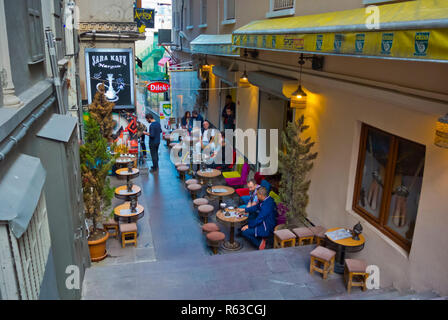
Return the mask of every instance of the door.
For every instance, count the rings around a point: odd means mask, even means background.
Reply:
[[[259,112],[258,129],[266,129],[266,141],[257,141],[257,170],[262,167],[259,157],[259,152],[263,152],[263,148],[269,158],[273,155],[270,154],[271,144],[273,144],[273,152],[278,153],[279,148],[281,148],[281,135],[286,125],[288,118],[292,116],[288,112],[288,101],[286,100],[260,90],[259,107]],[[278,141],[271,141],[270,132],[273,128],[278,130]]]

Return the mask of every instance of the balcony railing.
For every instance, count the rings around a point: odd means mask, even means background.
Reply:
[[[294,8],[294,0],[274,0],[274,2],[273,11],[277,11],[281,10],[290,9]]]

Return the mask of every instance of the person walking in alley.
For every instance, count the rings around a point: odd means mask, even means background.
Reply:
[[[159,170],[158,162],[159,160],[158,153],[160,142],[160,138],[162,131],[162,129],[160,123],[155,120],[153,115],[151,114],[147,114],[146,119],[149,123],[149,132],[145,132],[145,135],[149,136],[149,145],[153,166],[150,172],[155,172]]]
[[[250,242],[260,250],[264,250],[266,245],[266,239],[272,236],[276,224],[277,210],[275,202],[268,194],[266,187],[258,187],[257,194],[258,202],[256,205],[243,209],[239,209],[239,211],[249,213],[248,225],[241,228],[242,236],[249,240]]]

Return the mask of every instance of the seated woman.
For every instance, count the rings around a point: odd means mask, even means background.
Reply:
[[[240,212],[245,212],[249,214],[248,224],[241,228],[242,236],[248,240],[256,247],[260,250],[265,249],[266,243],[266,239],[272,236],[276,225],[277,211],[275,201],[269,196],[266,188],[260,187],[257,191],[258,202],[256,205],[243,209],[239,209]]]
[[[191,125],[191,114],[188,110],[183,117],[181,119],[181,125],[182,129],[184,129],[188,130],[189,133],[191,133],[192,126]]]

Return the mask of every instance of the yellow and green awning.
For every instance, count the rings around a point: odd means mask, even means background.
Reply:
[[[378,14],[379,20],[374,20],[375,11],[369,14],[365,8],[312,15],[277,19],[255,21],[235,31],[232,38],[233,45],[238,48],[334,55],[348,55],[392,59],[444,62],[448,62],[448,0],[419,0],[379,6]],[[374,24],[379,21],[378,25]]]
[[[210,55],[227,56],[239,56],[239,49],[232,45],[232,34],[213,35],[207,34],[203,34],[194,39],[190,44],[192,54],[193,53],[197,53]]]

